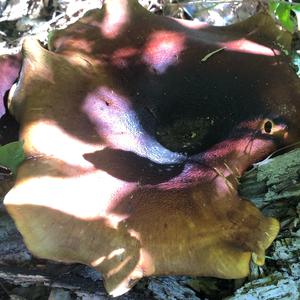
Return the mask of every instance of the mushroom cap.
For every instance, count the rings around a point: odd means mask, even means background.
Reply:
[[[248,275],[251,256],[260,265],[264,263],[264,253],[279,232],[278,220],[266,217],[252,204],[238,196],[236,178],[254,162],[274,151],[279,144],[300,136],[299,124],[293,120],[300,105],[297,96],[296,79],[280,49],[274,48],[270,40],[275,36],[287,44],[290,38],[275,29],[267,15],[260,15],[243,23],[225,28],[219,28],[182,22],[150,14],[134,1],[117,1],[111,0],[100,10],[91,11],[76,23],[51,35],[48,50],[43,48],[34,39],[26,39],[22,49],[23,60],[21,74],[9,108],[21,124],[20,135],[27,159],[18,170],[16,184],[6,196],[4,202],[31,252],[36,256],[66,262],[80,262],[96,268],[103,274],[108,292],[114,296],[127,292],[142,276],[178,274],[239,278]],[[205,121],[197,143],[198,155],[190,157],[168,148],[156,133],[157,129],[172,126],[176,120],[198,120]],[[207,59],[207,54],[221,47],[225,49]]]

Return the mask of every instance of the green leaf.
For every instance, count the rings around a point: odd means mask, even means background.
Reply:
[[[276,11],[279,5],[279,2],[274,1],[270,0],[272,1],[269,1],[269,11],[272,13],[276,14]]]
[[[275,14],[278,18],[281,23],[288,31],[293,32],[294,32],[295,25],[295,21],[292,18],[290,12],[291,14],[291,5],[288,3],[280,3],[277,8],[275,12]]]
[[[300,4],[293,4],[291,8],[295,13],[300,13]]]
[[[13,174],[16,174],[16,170],[19,165],[25,160],[25,155],[23,149],[23,142],[21,141],[16,141],[18,142],[14,142],[1,146],[0,149],[0,165],[4,166],[8,168],[12,171]]]

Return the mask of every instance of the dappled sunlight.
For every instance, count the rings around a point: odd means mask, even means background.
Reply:
[[[88,169],[93,168],[93,165],[85,159],[84,160],[83,154],[103,149],[103,147],[100,143],[96,144],[85,142],[77,138],[60,127],[55,121],[49,120],[43,120],[34,122],[27,126],[24,133],[26,136],[24,147],[25,151],[31,153],[36,153],[39,155],[51,157],[51,158],[60,160],[72,166]]]
[[[255,206],[239,197],[237,189],[237,177],[254,162],[265,157],[287,139],[287,126],[279,121],[278,112],[285,111],[284,118],[293,121],[298,118],[290,108],[298,107],[296,94],[289,93],[291,79],[290,71],[281,52],[264,46],[264,37],[257,38],[252,25],[250,34],[245,27],[215,28],[204,25],[151,15],[131,0],[112,0],[107,2],[103,10],[93,11],[74,24],[53,36],[54,53],[46,50],[29,38],[24,44],[24,64],[19,85],[11,98],[21,122],[20,139],[24,140],[25,160],[18,169],[16,183],[4,199],[5,206],[14,219],[32,253],[40,257],[67,262],[77,262],[87,264],[103,274],[106,288],[111,295],[118,296],[129,290],[139,278],[152,275],[192,275],[240,278],[248,273],[251,253],[262,253],[276,236],[279,226],[275,220],[263,216]],[[219,55],[211,49],[223,50]],[[271,112],[274,119],[265,119]],[[283,76],[272,76],[277,72]]]
[[[126,220],[129,216],[129,214],[125,214],[113,213],[110,212],[110,205],[112,205],[118,202],[118,200],[122,198],[122,195],[124,198],[128,194],[134,190],[134,187],[131,188],[127,187],[128,188],[124,188],[118,193],[114,194],[115,197],[114,198],[115,202],[113,201],[110,202],[107,207],[105,214],[107,220],[107,224],[112,228],[117,229],[119,225],[121,222]]]
[[[116,274],[126,266],[131,259],[131,257],[129,256],[125,258],[119,265],[112,269],[107,273],[107,278],[111,278],[110,277]],[[108,259],[110,259],[109,256]]]
[[[65,36],[62,34],[62,30],[58,30],[50,33],[48,40],[48,48],[50,51],[62,53],[66,55],[70,53],[74,53],[79,52],[87,54],[91,54],[94,49],[95,41],[90,40],[86,38],[87,32],[86,27],[82,26],[72,26],[73,30],[71,35]]]
[[[140,233],[133,229],[128,229],[128,231],[130,235],[131,236],[139,240],[141,239]]]
[[[143,276],[139,265],[140,259],[140,250],[141,246],[139,241],[129,235],[127,231],[122,228],[115,229],[110,227],[107,222],[106,217],[100,217],[94,220],[78,218],[68,213],[64,213],[58,210],[46,206],[30,204],[16,205],[8,202],[7,207],[11,214],[17,217],[17,227],[22,233],[26,235],[25,242],[30,251],[35,255],[42,258],[59,260],[69,263],[76,262],[83,263],[87,265],[95,267],[104,276],[106,288],[111,292],[123,286],[123,292],[130,287],[130,283],[134,280]]]
[[[41,46],[37,39],[32,37],[28,37],[24,39],[22,50],[23,48],[24,61],[21,70],[20,78],[27,78],[27,75],[36,72],[36,79],[42,80],[50,83],[51,84],[55,84],[54,74],[52,68],[46,67],[48,64],[48,58],[46,54],[51,55],[51,52],[48,51]]]
[[[165,31],[161,30],[150,34],[146,43],[143,53],[142,58],[143,62],[147,65],[150,70],[154,70],[157,74],[163,74],[171,66],[176,66],[181,60],[180,56],[186,47],[185,43],[186,39],[184,34],[179,32]]]
[[[153,274],[155,271],[155,264],[151,256],[144,248],[139,248],[139,259],[135,266],[125,278],[116,286],[111,294],[114,297],[121,295],[128,291],[137,281],[145,276]],[[131,257],[127,256],[119,265],[109,271],[106,276],[106,282],[115,275],[117,275],[122,269],[126,269],[126,265],[130,263]],[[119,249],[115,250],[118,251]]]
[[[48,64],[47,55],[45,54],[50,54],[51,56],[51,52],[49,52],[40,45],[39,41],[32,37],[28,37],[24,40],[23,47],[24,57],[25,59],[21,72],[24,72],[27,71],[26,68],[28,68],[33,72],[38,72],[38,77],[42,79],[50,82],[53,84],[55,83],[54,76],[53,72],[51,68],[45,68]],[[23,71],[23,67],[25,70]]]
[[[145,276],[150,275],[155,273],[155,263],[154,258],[147,249],[143,248],[141,248],[140,251],[140,259],[138,265],[141,269],[136,271],[140,272]],[[140,240],[139,238],[136,239]]]
[[[130,101],[124,97],[120,96],[113,90],[106,87],[100,87],[99,89],[94,91],[87,96],[82,106],[82,110],[96,127],[98,134],[106,140],[108,145],[123,149],[131,150],[131,148],[139,148],[140,146],[141,135],[143,132],[140,122],[135,112],[130,106]]]
[[[168,163],[177,162],[182,156],[169,150],[164,147],[153,137],[148,134],[144,129],[137,113],[132,106],[130,99],[127,98],[119,94],[114,90],[107,87],[101,87],[88,94],[83,102],[81,109],[87,116],[94,125],[99,135],[106,141],[106,145],[111,148],[120,149],[124,151],[130,151],[158,163]]]
[[[113,257],[118,256],[124,253],[125,251],[125,249],[123,248],[118,248],[120,249],[116,249],[111,252],[107,257],[108,259],[112,259]]]
[[[171,18],[172,20],[181,25],[187,28],[197,30],[203,29],[209,27],[211,27],[212,26],[205,22],[202,22],[196,19],[192,20],[188,20],[175,18]]]
[[[11,89],[11,87],[15,85],[14,82],[16,82],[17,78],[18,78],[21,67],[20,55],[18,54],[19,55],[15,55],[7,56],[9,55],[1,56],[0,57],[0,101],[1,99],[0,106],[0,118],[5,115],[6,111],[5,102],[5,96],[7,92]],[[3,139],[3,133],[2,131],[0,139]],[[3,141],[1,141],[1,144],[3,144]],[[10,98],[8,95],[8,99]],[[8,103],[7,106],[9,105]]]
[[[45,206],[74,216],[83,219],[93,219],[101,217],[105,217],[108,223],[111,228],[117,228],[119,223],[129,216],[126,214],[117,214],[108,211],[109,206],[121,197],[128,194],[135,188],[136,184],[125,184],[120,180],[114,178],[101,171],[96,171],[87,174],[64,178],[59,176],[55,177],[45,176],[34,178],[23,179],[7,196],[5,201],[10,204],[21,205],[28,204]],[[39,167],[45,167],[42,162]],[[51,166],[49,171],[51,175]],[[38,169],[38,165],[35,167]]]
[[[233,195],[237,195],[236,186],[237,186],[237,182],[232,182],[232,179],[226,177],[233,175],[230,171],[226,169],[221,171],[224,173],[217,173],[219,172],[216,168],[216,176],[213,180],[212,198],[217,199],[221,201],[225,201],[230,199],[231,194]]]
[[[108,1],[104,6],[104,17],[102,23],[100,24],[100,28],[103,36],[108,39],[114,39],[118,37],[122,32],[124,25],[128,22],[130,17],[128,7],[130,4],[126,3],[126,1]]]
[[[220,172],[226,176],[236,173],[240,175],[252,164],[262,159],[274,151],[275,151],[279,144],[285,142],[288,137],[288,129],[286,124],[280,121],[276,121],[266,118],[257,118],[257,119],[241,122],[227,139],[217,144],[207,151],[202,154],[203,161],[210,163],[214,166],[218,165]]]
[[[69,53],[68,49],[73,49],[69,51],[71,55],[75,53],[81,52],[88,55],[93,53],[94,45],[94,41],[92,41],[85,39],[68,39],[64,40],[62,37],[61,40],[59,40],[63,45],[62,49],[60,50],[65,54],[63,55],[68,55]],[[65,47],[68,50],[64,50]],[[58,45],[57,47],[59,47],[59,42]]]
[[[105,261],[106,257],[107,256],[103,256],[99,257],[99,258],[95,260],[90,263],[92,267],[96,267],[100,265]]]
[[[233,52],[245,53],[250,54],[265,56],[277,56],[281,54],[279,50],[272,48],[267,47],[261,44],[243,38],[240,39],[227,42],[218,42],[219,46],[225,48],[225,50],[229,50]]]
[[[243,173],[250,165],[263,158],[269,153],[275,150],[276,146],[272,140],[267,137],[259,136],[257,137],[249,135],[242,138],[244,139],[229,139],[225,141],[218,144],[211,149],[207,151],[203,154],[202,159],[213,166],[217,166],[215,170],[220,175],[226,176],[235,175],[239,175]]]
[[[138,54],[140,54],[140,50],[136,48],[131,47],[127,47],[125,48],[121,48],[114,51],[111,56],[111,60],[113,65],[120,68],[125,68],[129,67],[129,59],[137,55]]]

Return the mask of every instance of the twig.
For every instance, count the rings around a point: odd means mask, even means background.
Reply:
[[[278,149],[270,154],[270,155],[263,160],[259,162],[253,164],[253,169],[249,171],[249,172],[253,170],[254,168],[255,170],[255,167],[262,165],[268,162],[268,160],[274,156],[275,154],[284,150],[293,148],[295,146],[300,145],[300,141],[296,142],[292,144],[285,146],[279,149]]]
[[[201,62],[205,62],[212,56],[221,51],[225,49],[227,47],[223,47],[221,48],[220,48],[211,52],[204,56],[201,60]]]

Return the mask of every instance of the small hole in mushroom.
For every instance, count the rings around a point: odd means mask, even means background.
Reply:
[[[267,120],[264,124],[264,129],[265,133],[266,133],[270,134],[272,131],[273,123],[269,120]]]

